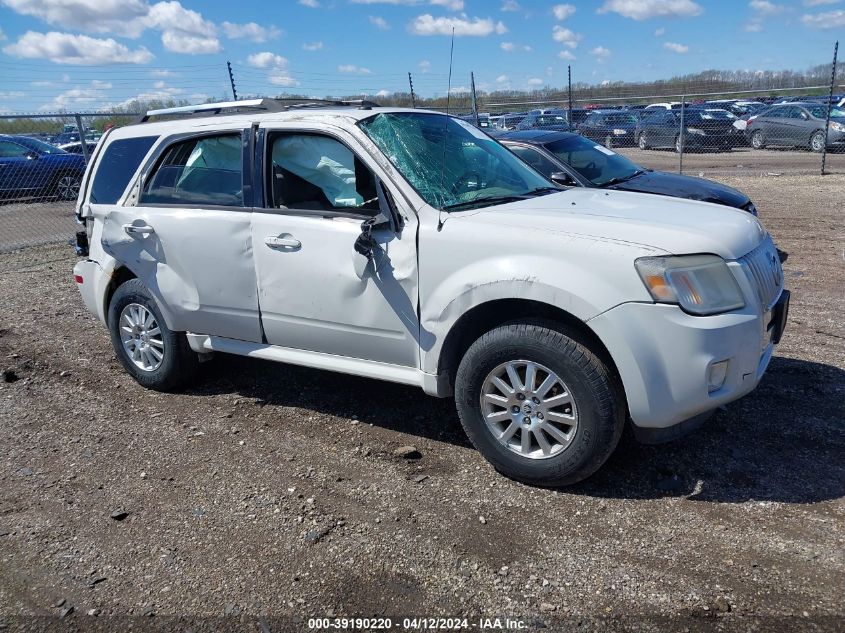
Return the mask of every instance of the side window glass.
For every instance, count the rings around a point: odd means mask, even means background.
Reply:
[[[533,149],[521,146],[511,146],[510,149],[525,162],[538,171],[547,177],[556,172],[561,171],[554,163],[537,151]]]
[[[0,157],[5,158],[16,158],[25,156],[28,151],[24,147],[15,143],[7,141],[0,141]]]
[[[105,150],[103,157],[99,160],[92,184],[89,199],[91,203],[100,204],[115,204],[123,193],[126,187],[152,146],[159,137],[155,136],[147,136],[112,141]]]
[[[272,138],[270,149],[270,177],[273,207],[325,211],[343,211],[374,216],[380,210],[375,176],[357,156],[345,145],[330,137],[314,134],[284,134]]]
[[[139,198],[139,205],[150,204],[183,204],[187,206],[243,206],[243,187],[241,134],[235,133],[197,138],[174,144],[165,151],[158,165],[150,175]]]

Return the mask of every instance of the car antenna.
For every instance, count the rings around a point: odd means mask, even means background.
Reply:
[[[448,122],[450,102],[452,66],[454,46],[454,25],[452,29],[450,51],[450,59],[447,88],[447,97],[446,112],[444,118],[443,148],[441,165],[440,186],[440,191],[442,196],[443,188],[446,154],[446,149],[448,129]],[[438,220],[437,231],[441,231],[444,224],[442,213],[442,208],[438,208]]]

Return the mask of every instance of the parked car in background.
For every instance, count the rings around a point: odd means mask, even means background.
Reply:
[[[20,136],[0,135],[0,196],[7,198],[32,197],[55,197],[66,200],[76,199],[85,166],[83,156],[68,153],[54,146],[39,140]]]
[[[569,130],[569,122],[567,116],[567,112],[563,110],[554,109],[552,110],[536,110],[530,111],[520,123],[516,127],[517,130],[540,129],[547,130]]]
[[[650,170],[638,165],[629,159],[580,135],[563,132],[526,131],[509,133],[498,136],[498,140],[542,174],[561,185],[621,190],[656,194],[708,202],[744,210],[756,216],[758,211],[748,196],[737,190],[710,180],[677,174]]]
[[[683,134],[681,129],[682,111],[657,109],[644,115],[639,121],[635,132],[638,146],[643,150],[650,149],[673,148],[680,153],[683,141],[685,151],[705,150],[718,151],[728,151],[736,145],[737,136],[734,132],[733,125],[734,117],[724,110],[713,111],[697,107],[688,107],[683,110]]]
[[[582,123],[578,125],[578,131],[584,136],[600,143],[607,147],[622,146],[632,146],[636,145],[635,133],[637,125],[637,118],[632,114],[624,110],[613,110],[611,111],[595,111],[590,113]]]
[[[70,154],[83,154],[82,147],[82,143],[78,141],[74,142],[68,143],[59,146],[60,149]],[[85,145],[89,156],[92,154],[98,143],[98,141],[86,141]]]
[[[679,102],[664,102],[660,103],[656,103],[647,105],[644,109],[648,111],[651,110],[658,110],[656,109],[668,110],[679,109],[683,105]]]
[[[508,113],[491,117],[491,126],[494,130],[503,131],[514,130],[526,117],[528,113]]]
[[[748,122],[745,131],[745,135],[756,150],[774,146],[783,147],[803,147],[819,153],[825,148],[825,128],[829,105],[809,102],[798,102],[773,106],[768,110]],[[827,136],[827,148],[845,148],[845,110],[831,106],[829,126]]]

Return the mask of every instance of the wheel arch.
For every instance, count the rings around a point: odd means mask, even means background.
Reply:
[[[624,391],[617,366],[607,347],[589,325],[574,315],[554,305],[531,299],[503,299],[490,300],[473,307],[459,317],[447,333],[439,354],[437,364],[438,374],[447,376],[449,387],[453,389],[458,365],[461,359],[473,342],[485,333],[499,326],[517,321],[538,323],[574,338],[593,352],[606,366],[617,382],[624,401]]]
[[[111,277],[103,296],[103,313],[108,321],[109,308],[114,294],[118,288],[126,282],[137,277],[127,266],[120,265],[113,270]]]

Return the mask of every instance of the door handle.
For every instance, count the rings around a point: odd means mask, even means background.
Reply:
[[[147,235],[155,233],[154,228],[148,225],[142,225],[124,224],[123,227],[124,232],[131,235],[136,234]]]
[[[281,236],[267,236],[264,241],[266,245],[272,248],[286,248],[297,249],[301,247],[301,242],[288,234],[284,234]]]

